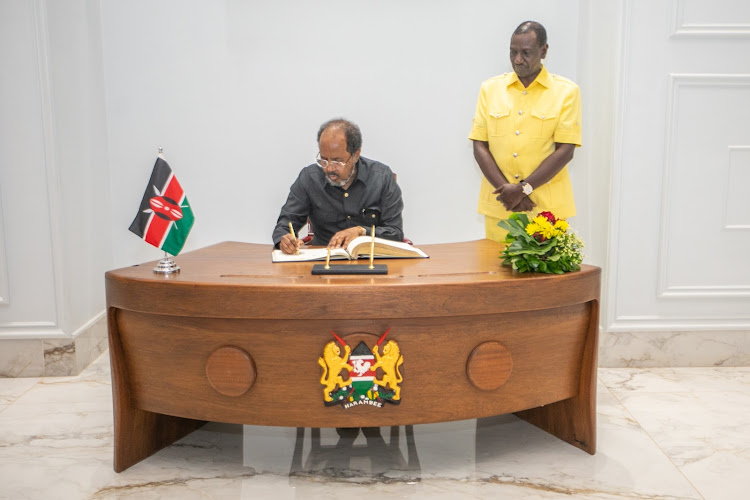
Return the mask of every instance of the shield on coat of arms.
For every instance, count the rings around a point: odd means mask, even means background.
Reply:
[[[373,369],[375,362],[375,357],[371,351],[364,342],[360,342],[351,354],[349,358],[349,364],[352,368],[349,374],[352,382],[352,386],[356,394],[361,397],[362,396],[368,397],[368,393],[371,394],[376,373]]]
[[[390,329],[384,333],[373,347],[369,348],[364,341],[360,341],[354,350],[339,336],[332,332],[337,342],[330,341],[324,350],[324,355],[317,361],[323,370],[320,382],[324,386],[323,393],[325,406],[342,405],[345,409],[361,405],[382,407],[385,402],[396,405],[400,404],[403,359],[398,345],[394,340],[390,340],[383,346],[382,355],[379,350]]]

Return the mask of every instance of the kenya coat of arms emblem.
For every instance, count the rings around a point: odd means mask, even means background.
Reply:
[[[323,356],[317,361],[323,370],[320,382],[324,387],[323,392],[325,406],[341,405],[346,409],[360,405],[367,405],[381,407],[386,403],[397,405],[401,402],[401,383],[403,379],[401,372],[403,357],[396,341],[390,340],[380,349],[390,329],[385,332],[371,349],[361,340],[353,351],[345,341],[333,332],[331,332],[336,340],[330,342],[325,346]]]

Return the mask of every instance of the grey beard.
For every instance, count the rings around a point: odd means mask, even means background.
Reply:
[[[348,183],[356,174],[356,167],[351,170],[352,171],[350,175],[347,179],[341,180],[337,182],[336,181],[332,181],[328,175],[325,175],[325,178],[328,184],[334,186],[338,187],[342,187]]]

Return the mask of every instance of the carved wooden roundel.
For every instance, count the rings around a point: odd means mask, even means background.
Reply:
[[[224,346],[213,352],[207,361],[205,370],[208,381],[216,391],[226,396],[237,397],[245,393],[254,384],[256,377],[256,371],[253,360],[247,352],[235,346]]]
[[[481,390],[494,390],[500,387],[506,383],[510,376],[513,368],[513,361],[509,350],[504,346],[498,342],[485,342],[477,346],[468,357],[467,364],[467,375],[472,385]]]

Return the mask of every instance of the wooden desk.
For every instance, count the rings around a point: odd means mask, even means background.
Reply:
[[[601,269],[589,266],[563,276],[515,274],[500,264],[500,244],[487,240],[419,246],[431,256],[427,259],[381,260],[389,266],[388,276],[311,276],[311,263],[270,263],[271,245],[225,242],[178,256],[179,275],[154,275],[154,262],[106,272],[109,340],[112,373],[115,437],[114,470],[122,471],[199,427],[206,421],[276,426],[313,427],[366,427],[406,425],[485,417],[511,412],[591,454],[595,452],[596,363]],[[388,338],[397,342],[403,357],[400,405],[341,407],[324,405],[319,360],[334,331],[352,347],[362,339],[369,347],[389,328]]]

